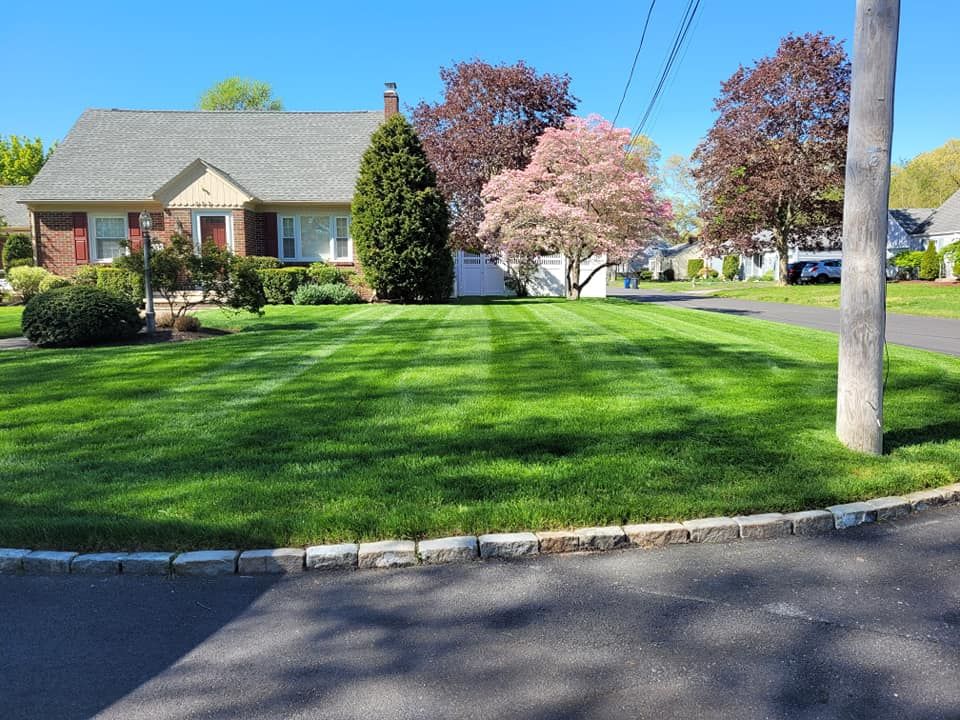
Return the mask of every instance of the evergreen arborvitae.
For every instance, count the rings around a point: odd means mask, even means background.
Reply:
[[[415,131],[403,116],[398,114],[389,119],[373,134],[371,142],[362,159],[352,207],[352,230],[356,252],[367,282],[381,299],[392,299],[404,302],[443,302],[450,297],[453,285],[453,259],[448,244],[448,213],[446,204],[436,185],[436,178]]]
[[[940,257],[936,250],[935,243],[931,240],[921,258],[919,273],[920,280],[935,280],[939,277],[940,271]]]

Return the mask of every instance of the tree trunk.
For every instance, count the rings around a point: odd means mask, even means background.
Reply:
[[[788,235],[785,231],[781,230],[775,233],[775,248],[778,256],[777,273],[776,281],[778,286],[787,286],[787,281],[789,246]]]
[[[577,255],[569,261],[567,265],[567,298],[571,300],[579,300],[581,289],[579,285],[581,258]]]

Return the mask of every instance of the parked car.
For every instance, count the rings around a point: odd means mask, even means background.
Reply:
[[[813,264],[813,261],[800,261],[787,264],[787,275],[786,279],[788,284],[799,284],[801,281],[802,270],[809,265]]]
[[[832,282],[840,282],[841,278],[841,259],[816,261],[803,268],[801,275],[801,282],[806,283],[815,283],[822,284]]]

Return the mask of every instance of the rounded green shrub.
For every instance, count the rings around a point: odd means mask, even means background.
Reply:
[[[124,267],[115,267],[107,265],[97,267],[97,287],[109,291],[126,298],[138,306],[144,301],[144,291],[142,281],[136,273]]]
[[[299,287],[294,296],[294,305],[320,305],[331,304],[336,305],[360,303],[360,297],[353,289],[342,283],[330,283],[326,284],[309,284]]]
[[[40,281],[39,286],[39,292],[41,293],[61,287],[66,287],[72,284],[71,279],[49,274]]]
[[[15,292],[20,296],[23,302],[28,302],[32,297],[40,292],[40,284],[51,274],[43,268],[28,266],[14,266],[7,271],[7,279]]]
[[[29,301],[24,310],[21,323],[23,333],[32,342],[42,347],[70,347],[128,338],[136,335],[143,325],[136,306],[127,299],[102,289],[81,285],[72,285],[38,294]]]
[[[302,267],[285,267],[277,268],[260,269],[256,271],[262,283],[264,296],[268,304],[292,304],[294,294],[299,287],[307,283],[308,279],[307,269]]]
[[[688,277],[693,278],[698,277],[701,271],[704,267],[704,260],[701,258],[690,258],[687,263],[687,273]]]
[[[310,265],[307,270],[310,280],[314,283],[320,285],[341,283],[345,283],[345,277],[339,268],[322,262],[318,262]]]
[[[2,256],[2,262],[3,268],[9,270],[14,267],[34,264],[33,248],[31,240],[27,235],[21,234],[17,234],[7,238],[6,242],[3,247]]]
[[[89,264],[79,266],[73,276],[74,280],[77,284],[92,286],[96,286],[99,277],[98,266]]]
[[[268,256],[237,256],[237,261],[248,267],[255,269],[275,269],[283,267],[282,261],[276,257]]]

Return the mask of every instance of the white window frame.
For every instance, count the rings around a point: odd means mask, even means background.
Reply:
[[[277,213],[277,256],[281,261],[302,262],[354,262],[354,249],[351,232],[352,220],[350,214],[334,214],[322,211],[298,211],[294,213]],[[301,216],[314,217],[326,217],[328,222],[329,249],[327,258],[317,257],[304,257],[302,246],[301,223]],[[284,237],[283,220],[292,217],[294,225],[294,244],[295,256],[289,257],[284,255],[283,241]],[[336,244],[336,224],[338,219],[345,219],[347,223],[347,256],[338,256]]]
[[[88,235],[89,257],[91,263],[100,264],[111,264],[114,258],[102,258],[98,257],[97,250],[96,219],[121,219],[124,227],[124,235],[123,240],[129,244],[129,237],[128,216],[126,213],[114,213],[98,212],[96,213],[88,213],[87,217]],[[122,254],[129,254],[129,245],[122,249]],[[112,240],[116,238],[108,238]]]
[[[228,252],[235,253],[234,242],[233,213],[232,209],[215,209],[213,210],[196,210],[192,211],[192,221],[193,243],[195,250],[199,253],[201,249],[202,238],[200,236],[200,217],[226,217],[226,245]]]

